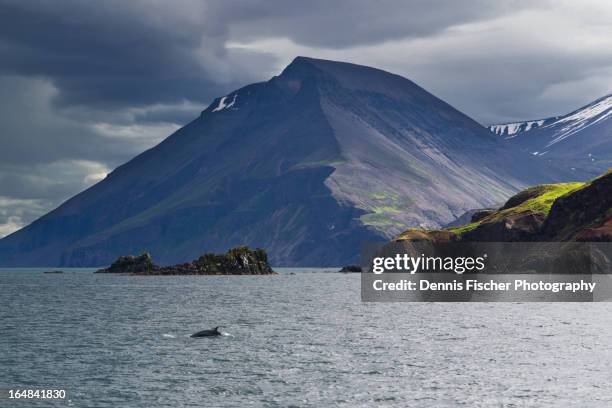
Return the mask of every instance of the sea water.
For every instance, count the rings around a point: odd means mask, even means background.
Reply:
[[[0,274],[0,389],[49,388],[66,390],[66,400],[0,401],[0,406],[151,407],[233,407],[418,406],[422,407],[465,406],[612,406],[610,378],[612,363],[612,303],[361,303],[359,274],[342,274],[323,269],[280,269],[279,276],[229,276],[143,277],[94,273],[90,270],[65,269],[63,274],[44,274],[42,269],[1,269]],[[189,338],[192,333],[219,325],[226,335],[212,338]]]

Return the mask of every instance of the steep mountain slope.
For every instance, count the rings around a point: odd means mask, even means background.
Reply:
[[[575,173],[558,171],[532,156],[510,148],[482,126],[405,78],[365,66],[298,57],[278,76],[266,82],[250,85],[215,100],[198,118],[156,146],[116,169],[107,178],[23,229],[0,241],[0,265],[48,265],[79,266],[108,264],[120,254],[151,252],[162,265],[191,259],[203,252],[224,252],[228,247],[243,245],[267,248],[272,265],[335,265],[355,261],[363,242],[384,240],[410,226],[435,227],[446,223],[470,209],[492,206],[529,184],[581,177]]]
[[[491,126],[490,130],[496,134],[502,136],[510,144],[543,159],[567,168],[585,171],[593,175],[600,174],[612,165],[612,95],[608,95],[567,115],[532,121],[495,125]]]

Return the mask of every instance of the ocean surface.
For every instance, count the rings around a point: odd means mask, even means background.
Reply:
[[[73,406],[78,407],[342,407],[549,406],[612,407],[612,303],[450,303],[361,303],[359,275],[308,269],[279,269],[281,276],[185,277],[142,277],[94,274],[89,270],[66,269],[64,274],[44,274],[42,269],[1,270],[0,275],[1,332],[0,341],[0,388],[65,388],[68,399],[54,401],[1,400],[1,407]],[[191,333],[220,324],[227,335],[215,338],[190,338]]]

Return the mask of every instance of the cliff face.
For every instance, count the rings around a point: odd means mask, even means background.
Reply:
[[[472,222],[462,226],[438,230],[426,230],[410,229],[399,235],[394,241],[474,242],[584,241],[593,242],[601,241],[608,242],[612,241],[612,170],[603,175],[587,183],[566,183],[536,186],[522,191],[510,198],[505,205],[494,211],[489,210],[475,213],[472,218]]]

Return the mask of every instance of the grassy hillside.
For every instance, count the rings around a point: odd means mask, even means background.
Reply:
[[[605,174],[589,182],[579,182],[539,185],[523,190],[509,199],[504,206],[496,210],[482,211],[479,216],[475,214],[471,222],[461,226],[437,230],[409,229],[398,236],[395,240],[400,241],[406,240],[459,241],[489,241],[497,239],[502,240],[528,236],[529,240],[567,240],[577,237],[581,229],[600,229],[607,225],[612,214],[611,206],[612,194],[610,187],[612,183],[612,170],[608,170]],[[553,217],[549,216],[554,207],[555,213]],[[520,232],[520,234],[509,234],[510,231]]]

